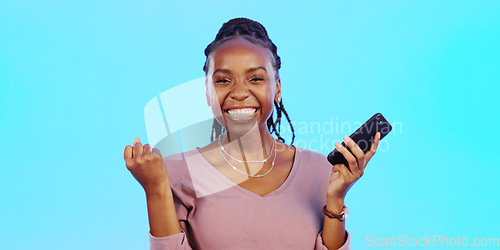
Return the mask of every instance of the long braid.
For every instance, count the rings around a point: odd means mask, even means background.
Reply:
[[[211,140],[212,142],[218,138],[223,132],[224,130],[224,128],[215,118],[212,125]]]
[[[223,24],[216,37],[206,48],[204,52],[206,57],[206,60],[203,69],[206,75],[208,71],[209,62],[211,54],[215,51],[218,46],[227,41],[237,37],[241,37],[253,43],[270,50],[273,56],[272,65],[275,71],[276,79],[279,79],[279,70],[281,67],[281,59],[278,55],[276,46],[269,37],[267,32],[263,25],[257,22],[247,18],[234,18]],[[286,117],[292,132],[292,145],[295,137],[294,130],[290,118],[283,105],[282,98],[279,103],[275,103],[277,117],[275,121],[273,121],[273,113],[266,122],[270,133],[275,133],[280,141],[285,142],[285,139],[281,135],[281,118],[283,113]],[[221,125],[214,118],[214,123],[212,127],[211,141],[214,141],[224,130],[223,126]]]

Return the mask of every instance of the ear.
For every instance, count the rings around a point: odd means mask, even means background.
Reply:
[[[276,90],[275,97],[274,99],[276,103],[279,103],[281,100],[281,80],[279,77],[276,85]]]

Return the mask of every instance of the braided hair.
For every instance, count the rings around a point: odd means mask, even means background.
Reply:
[[[206,48],[205,51],[206,60],[203,69],[206,75],[208,72],[209,62],[211,54],[223,43],[232,39],[239,37],[243,38],[262,47],[270,50],[273,56],[272,65],[275,71],[276,80],[279,79],[279,70],[281,66],[281,60],[277,53],[277,47],[270,39],[264,26],[260,23],[247,18],[234,18],[223,24],[216,37]],[[288,114],[284,107],[282,97],[278,103],[274,103],[276,109],[277,117],[274,121],[272,112],[271,115],[267,121],[268,128],[271,134],[274,133],[280,141],[285,142],[285,139],[281,135],[281,122],[282,114],[284,114],[290,126],[292,134],[292,145],[295,137],[294,129]],[[212,128],[211,141],[213,141],[222,133],[224,129],[220,123],[215,118]]]

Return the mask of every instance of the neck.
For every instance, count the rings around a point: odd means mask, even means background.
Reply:
[[[252,160],[262,160],[266,158],[270,152],[275,142],[274,137],[270,133],[266,126],[261,126],[264,128],[259,128],[258,126],[254,126],[250,131],[241,135],[237,135],[228,131],[221,136],[221,141],[226,151],[234,157],[247,161]]]

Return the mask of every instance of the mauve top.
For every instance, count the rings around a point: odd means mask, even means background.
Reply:
[[[326,250],[321,235],[324,217],[322,209],[326,202],[327,192],[332,166],[327,160],[325,155],[312,151],[296,147],[295,157],[292,168],[286,180],[279,188],[263,197],[236,184],[217,170],[203,157],[198,149],[165,157],[164,161],[167,168],[177,214],[182,232],[177,234],[164,237],[155,237],[149,232],[150,250],[169,249],[203,249],[207,250],[270,249]],[[350,249],[350,236],[347,231],[347,240],[340,249]]]

